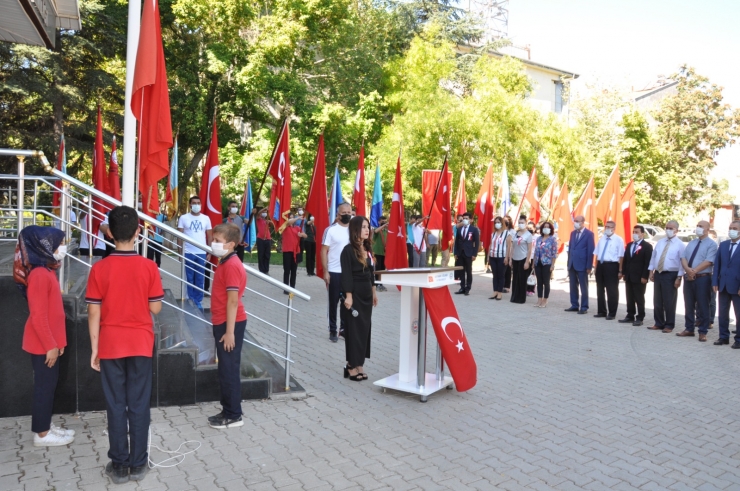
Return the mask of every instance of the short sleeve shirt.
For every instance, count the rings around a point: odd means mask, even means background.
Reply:
[[[189,213],[179,217],[177,228],[182,229],[184,234],[198,243],[205,245],[207,244],[206,237],[206,231],[213,229],[209,218],[203,214],[195,215]],[[186,242],[184,245],[184,253],[188,254],[205,255],[204,251]]]
[[[712,263],[706,268],[700,271],[697,271],[697,274],[705,274],[712,273],[713,269],[713,264],[715,261],[718,248],[717,243],[709,237],[702,240],[695,239],[690,242],[683,251],[683,258],[689,263],[691,259],[692,255],[694,255],[694,261],[689,266],[693,268],[705,261]],[[698,246],[698,250],[695,256],[694,251]]]
[[[90,271],[85,299],[88,304],[101,304],[99,348],[98,354],[100,359],[114,359],[135,356],[152,357],[154,344],[153,320],[149,308],[149,303],[163,300],[164,296],[160,275],[156,263],[138,255],[136,251],[113,251],[108,257],[94,264]]]
[[[244,220],[239,215],[235,215],[237,216],[233,217],[228,216],[224,218],[223,223],[228,223],[236,225],[239,227],[241,233],[240,237],[240,241],[243,241],[244,235]]]
[[[513,260],[523,260],[527,259],[527,253],[529,244],[533,242],[533,235],[529,231],[525,231],[522,235],[517,235],[516,233],[512,234],[512,256],[511,256]]]
[[[322,244],[329,247],[328,255],[328,271],[331,273],[341,273],[341,263],[340,259],[341,253],[344,248],[349,242],[349,227],[345,227],[338,224],[334,224],[327,229]]]
[[[226,323],[227,317],[227,291],[237,291],[239,300],[243,296],[247,283],[246,272],[239,258],[235,253],[231,253],[220,261],[216,269],[213,282],[211,304],[212,323],[215,325]],[[236,322],[247,320],[246,312],[241,301],[237,304],[237,309]]]

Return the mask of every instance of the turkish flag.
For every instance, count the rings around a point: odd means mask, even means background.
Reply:
[[[493,227],[493,221],[495,217],[495,202],[494,187],[493,164],[489,165],[476,201],[475,214],[478,218],[478,226],[480,233],[480,239],[483,245],[485,253],[489,250]]]
[[[94,146],[93,161],[93,176],[92,174],[93,185],[95,189],[109,195],[109,188],[108,177],[104,156],[102,129],[102,121],[100,108],[98,105],[96,138]],[[95,242],[97,243],[97,236],[99,228],[104,216],[111,208],[107,203],[98,198],[93,198],[92,231],[92,237],[96,237]]]
[[[466,190],[465,185],[465,172],[463,168],[460,175],[458,186],[455,198],[455,203],[453,207],[455,211],[456,215],[460,215],[464,214],[467,210],[466,206],[467,202]]]
[[[571,204],[567,182],[566,180],[559,192],[557,200],[553,206],[552,214],[552,220],[556,228],[559,245],[559,252],[563,251],[565,243],[570,240],[570,234],[573,229],[573,220],[571,208]]]
[[[220,180],[220,172],[218,150],[218,142],[216,122],[214,118],[213,125],[212,138],[205,165],[202,176],[202,181],[199,195],[202,206],[202,213],[210,218],[212,228],[223,222]]]
[[[517,219],[520,214],[522,207],[525,202],[529,204],[529,219],[537,223],[539,222],[541,214],[538,193],[538,188],[536,172],[536,168],[533,167],[530,177],[524,192],[517,211]]]
[[[618,163],[613,170],[602,191],[596,203],[596,215],[605,225],[607,221],[615,221],[615,233],[625,239],[624,230],[623,217],[622,219],[620,176]]]
[[[449,175],[447,176],[448,188],[444,191],[441,179],[442,171],[432,170],[422,170],[422,212],[429,212],[430,217],[425,227],[431,230],[444,229],[443,214],[443,208],[449,209],[451,205],[449,198],[451,194],[449,187],[449,182],[451,182],[451,173],[447,171]],[[448,199],[445,201],[442,195],[446,193]],[[445,169],[447,165],[447,161],[445,161]]]
[[[311,214],[314,218],[314,224],[317,238],[322,238],[329,225],[329,215],[327,193],[326,166],[325,159],[324,140],[323,134],[319,136],[319,140],[311,183],[306,204],[306,212]],[[321,257],[321,246],[316,247],[316,269],[318,277],[322,279],[324,275]]]
[[[360,152],[353,195],[353,199],[356,215],[367,217],[366,204],[365,172],[364,157],[364,146],[362,146]]]
[[[593,176],[588,182],[581,197],[577,203],[573,210],[573,217],[584,216],[585,220],[585,227],[594,232],[596,232],[598,225],[597,220],[595,192]]]
[[[406,244],[407,239],[404,210],[400,159],[400,155],[397,164],[388,230],[386,244],[386,254],[385,265],[387,270],[405,268],[409,268]]]
[[[157,0],[143,0],[140,34],[135,65],[131,109],[139,124],[138,133],[139,161],[139,189],[143,198],[143,212],[154,217],[159,212],[158,182],[169,174],[168,151],[173,144],[167,77],[162,41],[159,9]]]
[[[631,237],[633,228],[637,224],[634,182],[631,179],[621,198],[621,207],[623,223],[624,237],[625,242],[628,242],[627,237]]]
[[[116,137],[114,136],[113,138],[111,156],[110,160],[108,177],[109,189],[109,195],[117,200],[121,200],[121,196],[119,172],[116,143]]]
[[[556,176],[550,183],[540,199],[540,211],[544,205],[550,217],[552,213],[557,201],[560,189],[559,181],[558,176]]]
[[[286,119],[282,127],[279,137],[272,155],[268,169],[268,174],[273,177],[275,185],[274,193],[271,197],[270,205],[268,210],[269,216],[275,223],[277,229],[287,220],[282,215],[291,209],[291,182],[288,120]]]
[[[432,323],[443,358],[455,383],[456,391],[464,392],[474,387],[477,382],[477,366],[470,346],[463,329],[455,306],[448,288],[441,288],[433,289],[423,288],[422,290],[427,310]]]
[[[429,205],[431,212],[427,227],[434,230],[437,229],[442,229],[442,250],[449,250],[450,241],[453,239],[452,231],[451,200],[451,187],[452,175],[449,171],[448,159],[445,159],[442,171],[423,171],[423,179],[429,179],[428,175],[437,176],[437,181],[431,199],[433,200]],[[425,194],[428,183],[423,182]],[[426,209],[426,205],[422,206]]]

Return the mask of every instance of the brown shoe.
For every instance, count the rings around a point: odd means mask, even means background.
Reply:
[[[663,333],[671,333],[673,329],[674,328],[672,328],[667,327],[662,330]]]
[[[676,334],[677,336],[682,337],[694,337],[695,335],[695,333],[687,330],[685,330],[681,332]]]
[[[707,341],[707,337],[706,334],[699,334],[698,339],[701,342],[705,342]]]
[[[652,330],[663,330],[663,327],[658,326],[654,325],[653,326],[647,327],[647,329]]]

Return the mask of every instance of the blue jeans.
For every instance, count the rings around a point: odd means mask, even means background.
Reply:
[[[585,271],[577,271],[572,268],[569,269],[570,291],[570,295],[571,307],[582,310],[588,310],[589,306],[588,283],[588,273]],[[580,308],[579,305],[579,287],[580,289]]]
[[[241,400],[241,382],[240,369],[241,353],[247,320],[235,322],[234,332],[235,344],[234,350],[227,352],[224,348],[224,343],[219,341],[226,332],[226,323],[213,326],[213,334],[215,339],[218,363],[217,365],[222,407],[224,416],[229,419],[237,419],[242,415]]]
[[[185,256],[186,263],[185,267],[186,273],[188,298],[197,303],[203,302],[204,293],[191,285],[203,289],[204,283],[204,278],[206,255],[186,253]]]
[[[699,334],[706,334],[709,326],[710,320],[709,310],[712,291],[711,276],[696,277],[693,281],[685,280],[683,290],[685,306],[685,330],[692,332],[698,327]]]

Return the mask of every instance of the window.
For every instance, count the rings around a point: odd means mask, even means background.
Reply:
[[[563,107],[563,83],[560,81],[554,81],[555,91],[555,105],[554,112],[561,115]]]

